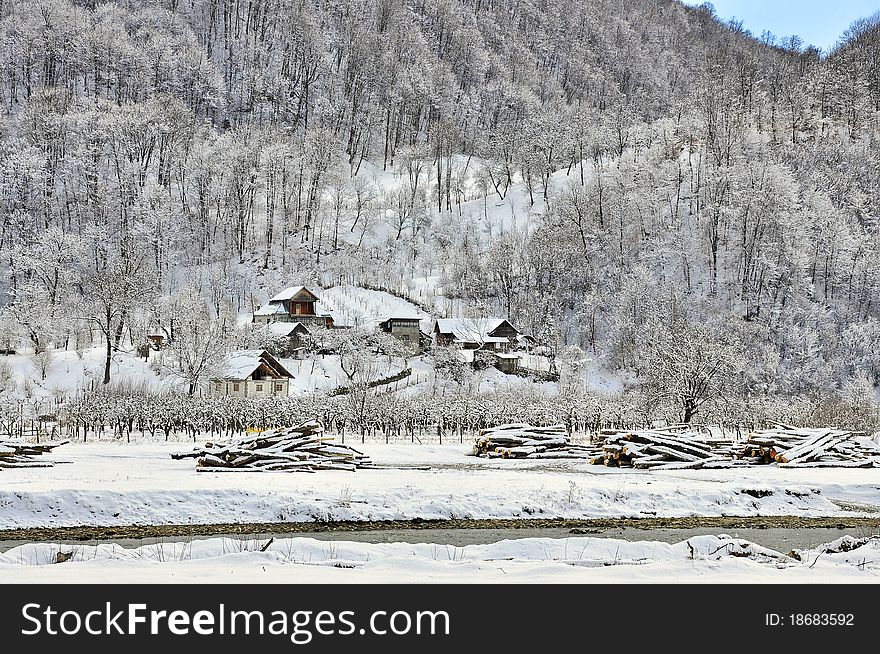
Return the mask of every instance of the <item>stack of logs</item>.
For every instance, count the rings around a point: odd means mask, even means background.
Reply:
[[[569,440],[564,424],[545,427],[537,427],[525,424],[507,424],[481,430],[471,455],[498,458],[560,459],[564,458],[581,459],[590,457],[597,449],[593,446],[572,444]]]
[[[639,468],[672,469],[681,469],[711,467],[729,467],[732,457],[714,451],[717,447],[702,433],[691,431],[681,425],[666,428],[632,431],[603,430],[600,434],[601,445],[599,452],[590,459],[592,464],[603,464],[607,466],[625,466]]]
[[[880,450],[874,449],[855,439],[860,436],[865,436],[864,432],[830,429],[804,429],[781,425],[774,429],[755,432],[749,435],[747,443],[731,446],[731,453],[740,460],[749,460],[755,463],[770,463],[775,462],[791,467],[873,467],[880,464],[878,457]]]
[[[645,430],[602,430],[591,444],[579,445],[570,442],[563,426],[539,427],[517,424],[482,430],[473,450],[473,455],[506,458],[559,458],[587,460],[591,463],[605,466],[663,469],[725,468],[776,463],[790,467],[880,467],[880,450],[855,439],[865,433],[832,429],[802,429],[781,425],[776,428],[751,433],[744,442],[714,438],[687,425]]]
[[[251,471],[277,471],[314,472],[320,470],[354,470],[371,465],[367,456],[349,446],[330,443],[334,439],[322,437],[324,430],[318,421],[308,421],[297,426],[271,430],[225,443],[206,443],[204,448],[189,453],[171,454],[173,459],[197,458],[197,471],[204,472]]]
[[[8,441],[0,440],[0,468],[18,468],[53,467],[55,462],[43,459],[41,460],[35,459],[43,454],[50,453],[54,448],[67,443],[67,441],[39,444],[33,444],[20,441]]]

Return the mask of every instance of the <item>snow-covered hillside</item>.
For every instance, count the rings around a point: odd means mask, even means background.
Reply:
[[[430,323],[430,316],[416,305],[406,300],[386,292],[368,289],[349,285],[326,288],[320,291],[320,301],[315,309],[319,313],[330,313],[334,319],[334,323],[338,326],[376,327],[379,322],[391,317],[404,318],[417,318],[421,321],[423,331],[428,331]]]
[[[32,399],[37,402],[57,399],[61,401],[73,397],[80,392],[90,390],[100,386],[105,362],[103,348],[93,347],[78,352],[69,350],[52,350],[47,358],[48,362],[44,373],[34,359],[33,355],[23,354],[0,356],[0,368],[9,373],[4,391],[20,399]],[[159,392],[165,390],[185,390],[186,385],[182,377],[170,373],[167,369],[156,366],[154,353],[153,364],[128,351],[117,351],[111,357],[111,374],[115,384]]]

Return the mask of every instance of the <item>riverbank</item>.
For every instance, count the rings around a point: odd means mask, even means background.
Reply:
[[[880,469],[787,469],[773,466],[720,470],[650,471],[605,468],[578,461],[487,460],[470,457],[462,446],[370,445],[363,448],[382,469],[314,473],[198,473],[192,460],[173,460],[169,454],[187,449],[179,444],[149,443],[103,443],[66,445],[51,456],[70,462],[50,468],[7,469],[0,476],[0,530],[27,530],[149,527],[161,535],[228,533],[231,528],[262,532],[285,525],[286,531],[333,529],[336,524],[384,525],[439,520],[451,525],[468,521],[615,520],[624,519],[653,520],[726,517],[733,518],[880,518]]]
[[[533,519],[472,519],[300,522],[92,526],[9,529],[0,530],[0,541],[45,542],[107,541],[206,537],[213,536],[255,536],[305,534],[311,535],[336,532],[346,536],[360,532],[427,532],[441,530],[529,531],[534,532],[550,530],[562,531],[568,534],[588,534],[599,531],[628,529],[640,531],[709,529],[717,531],[778,529],[783,530],[797,530],[812,529],[873,532],[880,532],[880,518],[851,516],[821,517],[786,516],[759,517],[751,516],[694,516],[673,518]]]
[[[289,538],[212,538],[149,543],[132,547],[116,543],[77,544],[27,543],[0,554],[0,583],[159,583],[627,583],[670,582],[703,583],[880,583],[880,538],[845,536],[815,547],[794,548],[788,553],[731,535],[694,535],[667,542],[650,539],[638,540],[584,536],[526,538],[460,546],[438,543],[379,542],[369,543],[346,540],[324,540],[300,536]]]

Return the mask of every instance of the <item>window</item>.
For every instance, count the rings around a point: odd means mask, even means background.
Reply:
[[[278,392],[282,392],[283,390],[283,384],[280,383],[276,383],[275,386],[275,391]]]
[[[256,391],[260,392],[261,391],[263,390],[263,384],[256,384]]]
[[[215,382],[215,390],[219,392],[220,391],[222,390],[222,384],[219,382]]]
[[[240,390],[240,384],[238,383],[234,383],[233,386],[233,391],[237,392],[238,391]]]
[[[406,341],[410,341],[410,336],[405,334],[401,334],[403,335],[400,335],[401,340]]]

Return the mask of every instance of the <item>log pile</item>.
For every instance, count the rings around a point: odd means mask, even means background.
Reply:
[[[605,466],[662,469],[688,469],[710,467],[730,467],[732,458],[719,451],[717,441],[712,441],[699,432],[690,431],[685,427],[675,426],[658,429],[630,431],[604,430],[600,435],[602,439],[601,453],[591,458],[592,464],[604,464]]]
[[[801,429],[785,426],[751,433],[744,442],[713,438],[686,425],[644,430],[602,430],[590,444],[580,445],[569,442],[564,426],[538,427],[521,424],[513,424],[482,430],[471,454],[495,458],[542,458],[581,459],[597,465],[661,470],[735,467],[774,464],[790,467],[880,467],[880,449],[874,449],[856,439],[864,433],[835,429]]]
[[[759,463],[776,463],[790,467],[873,467],[879,464],[878,456],[880,452],[876,449],[871,449],[856,438],[866,434],[846,430],[797,428],[781,425],[774,429],[759,431],[750,434],[746,445],[732,448],[734,456],[743,459],[752,459]]]
[[[596,446],[577,445],[570,442],[564,425],[557,425],[546,427],[537,427],[525,424],[508,424],[481,430],[471,454],[475,456],[499,458],[562,459],[566,458],[577,459],[587,458],[596,452]]]
[[[67,441],[38,444],[27,443],[22,441],[0,440],[0,468],[20,468],[53,467],[55,463],[54,461],[36,458],[44,454],[51,453],[53,449],[68,442]]]
[[[320,470],[354,470],[371,465],[367,456],[349,446],[331,443],[332,438],[321,437],[324,431],[322,425],[316,421],[308,421],[297,426],[270,430],[224,443],[206,443],[205,447],[188,453],[171,454],[174,459],[197,458],[196,470],[201,472],[268,471],[314,472]]]

